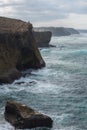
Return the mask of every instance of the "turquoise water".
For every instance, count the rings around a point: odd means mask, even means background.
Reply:
[[[87,130],[87,34],[81,34],[79,35],[75,35],[63,37],[53,37],[50,43],[56,45],[56,48],[46,48],[41,50],[42,55],[44,59],[46,62],[46,67],[40,70],[32,71],[31,75],[28,74],[28,70],[26,77],[16,81],[13,84],[3,85],[0,86],[0,130],[14,130],[14,128],[8,123],[4,120],[4,107],[7,100],[14,99],[21,102],[26,104],[35,109],[50,116],[53,120],[54,121],[53,128],[50,130]],[[17,82],[22,82],[20,81],[25,82],[19,85],[18,86]]]

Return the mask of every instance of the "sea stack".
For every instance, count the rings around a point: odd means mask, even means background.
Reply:
[[[49,31],[35,31],[33,32],[34,34],[34,38],[35,36],[36,43],[38,47],[50,47],[50,44],[49,43],[51,39],[52,35],[53,34]]]

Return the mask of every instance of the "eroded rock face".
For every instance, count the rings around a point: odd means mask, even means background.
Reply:
[[[51,39],[52,35],[53,34],[49,31],[41,31],[39,32],[35,31],[33,32],[34,34],[34,38],[35,36],[36,43],[38,47],[49,47],[50,46],[49,43]]]
[[[32,108],[26,106],[26,105],[13,101],[9,101],[6,103],[5,110],[5,119],[9,122],[16,128],[22,129],[25,128],[31,128],[42,127],[46,127],[51,128],[52,126],[53,121],[52,120],[51,118],[32,109]]]
[[[11,46],[8,44],[0,43],[0,83],[11,83],[16,79],[20,78],[22,75],[20,71],[16,68],[17,60],[18,60],[18,56],[20,55],[18,50],[13,46]]]
[[[19,20],[7,18],[0,17],[0,82],[3,83],[10,83],[14,81],[14,80],[18,78],[22,75],[20,71],[21,70],[32,68],[37,69],[45,66],[45,63],[36,45],[34,37],[32,31],[32,24]]]

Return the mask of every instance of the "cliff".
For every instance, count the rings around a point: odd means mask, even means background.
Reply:
[[[34,69],[40,68],[45,66],[45,63],[41,56],[41,55],[36,45],[36,44],[32,31],[32,24],[25,22],[20,20],[7,18],[1,17],[0,18],[0,82],[3,83],[10,83],[14,81],[14,80],[18,78],[22,75],[20,71],[21,70],[27,69],[30,68],[36,68]]]
[[[51,31],[53,36],[68,36],[74,34],[79,34],[79,32],[75,29],[71,28],[57,27],[38,27],[34,29],[37,31]]]
[[[39,32],[35,31],[33,32],[34,34],[34,38],[35,36],[36,43],[38,47],[49,47],[51,45],[49,43],[51,39],[52,35],[53,34],[49,31],[41,31]]]

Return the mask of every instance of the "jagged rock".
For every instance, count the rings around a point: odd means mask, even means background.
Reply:
[[[42,31],[38,32],[34,31],[33,34],[34,32],[34,38],[35,36],[36,43],[38,47],[49,47],[50,46],[49,43],[51,39],[52,35],[53,34],[49,31],[45,31],[41,32]]]
[[[26,106],[26,105],[19,103],[15,101],[9,101],[6,103],[5,110],[5,119],[9,122],[16,128],[22,129],[27,128],[31,128],[42,127],[46,127],[51,128],[52,126],[53,121],[52,120],[51,118],[32,109],[32,108]]]
[[[15,84],[19,85],[26,84],[28,85],[35,84],[37,83],[34,81],[26,82],[22,81],[20,82],[16,82]]]
[[[20,71],[21,70],[27,69],[29,68],[33,68],[35,69],[40,68],[45,66],[45,63],[36,45],[35,38],[34,39],[32,28],[33,28],[31,23],[28,23],[20,20],[7,18],[1,17],[0,18],[0,82],[3,83],[10,83],[14,81],[14,80],[18,78],[22,75]]]

